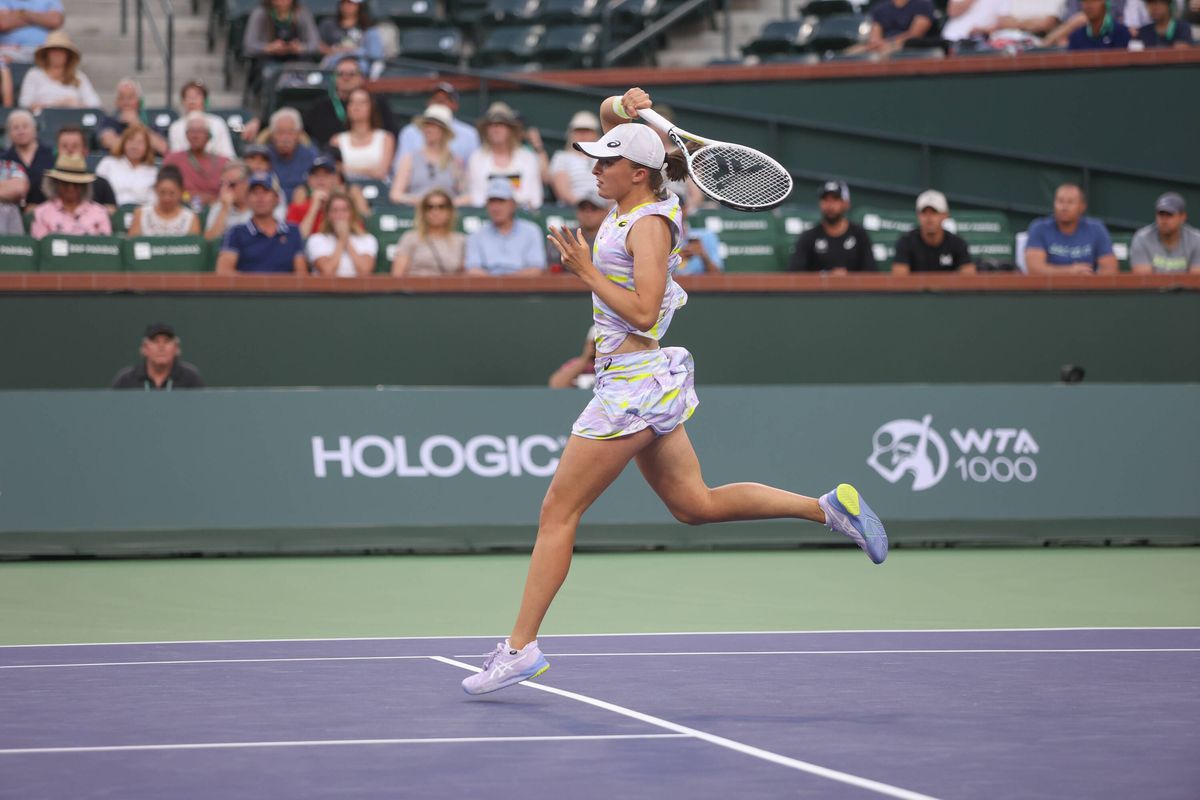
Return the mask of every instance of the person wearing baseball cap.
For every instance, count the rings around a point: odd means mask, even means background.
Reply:
[[[1130,246],[1130,263],[1132,271],[1138,273],[1167,273],[1200,272],[1200,230],[1186,224],[1187,219],[1186,204],[1182,196],[1174,192],[1161,194],[1155,204],[1155,222],[1138,230],[1132,238]]]
[[[193,365],[180,359],[181,351],[181,341],[171,325],[158,322],[149,324],[144,332],[140,346],[141,361],[118,372],[109,386],[113,389],[139,389],[145,391],[170,391],[178,389],[204,388],[205,384],[197,368]]]
[[[242,272],[307,274],[307,267],[302,240],[298,228],[276,218],[274,213],[282,192],[275,175],[259,171],[249,177],[247,197],[252,216],[245,224],[228,229],[222,241],[216,265],[216,274],[231,275]]]
[[[818,224],[802,232],[796,241],[788,266],[789,271],[812,271],[839,275],[861,271],[873,272],[877,269],[870,236],[861,226],[850,221],[846,215],[850,207],[850,189],[842,180],[828,180],[819,185],[818,194],[821,219]]]
[[[551,228],[550,242],[559,250],[563,265],[591,291],[593,331],[588,337],[595,347],[593,396],[574,423],[540,508],[538,531],[519,610],[510,633],[486,658],[480,671],[462,680],[462,688],[469,696],[490,693],[539,676],[551,667],[536,640],[543,620],[569,571],[579,520],[635,459],[643,478],[677,520],[690,524],[770,518],[804,519],[824,525],[856,542],[877,565],[886,559],[888,543],[883,525],[854,487],[844,483],[816,499],[758,483],[736,483],[710,488],[685,427],[698,406],[693,356],[684,347],[659,345],[689,296],[673,278],[681,263],[679,244],[684,234],[679,197],[664,186],[686,173],[684,154],[674,150],[669,161],[662,141],[650,126],[633,121],[653,106],[649,93],[635,86],[620,96],[606,97],[600,108],[605,135],[595,143],[577,143],[574,147],[598,159],[594,168],[599,196],[617,203],[602,225],[593,248],[566,226]],[[504,358],[521,358],[520,343],[503,351]],[[574,379],[570,369],[552,379],[556,384]],[[590,345],[580,357],[585,361],[592,352]]]
[[[465,268],[469,274],[497,276],[531,276],[543,274],[546,268],[546,251],[540,228],[530,221],[516,217],[516,195],[511,181],[503,177],[494,177],[488,182],[486,190],[486,209],[489,220],[467,238]]]
[[[554,154],[549,164],[550,182],[554,194],[559,203],[566,205],[575,205],[580,199],[594,190],[595,182],[591,172],[594,160],[573,146],[577,143],[595,142],[601,135],[600,121],[593,112],[580,111],[573,115],[567,127],[565,147]]]
[[[320,153],[309,167],[305,192],[302,199],[289,204],[286,216],[286,221],[298,227],[302,238],[306,238],[322,227],[329,196],[337,188],[340,182],[335,161],[328,153]]]
[[[912,230],[900,235],[895,246],[895,254],[891,269],[894,274],[906,275],[911,272],[956,271],[963,273],[974,273],[976,268],[966,242],[960,237],[944,229],[943,225],[949,217],[948,203],[944,195],[937,190],[927,190],[919,195],[916,201],[918,226]]]
[[[455,86],[448,82],[442,81],[434,85],[427,102],[428,106],[438,105],[447,108],[450,112],[450,126],[454,135],[450,143],[450,149],[454,156],[465,165],[471,156],[480,147],[480,136],[476,127],[456,118],[459,108],[459,93]],[[400,160],[404,155],[421,149],[425,145],[421,129],[421,123],[417,118],[401,129],[392,168],[393,175],[399,167]],[[429,116],[426,110],[425,117]]]

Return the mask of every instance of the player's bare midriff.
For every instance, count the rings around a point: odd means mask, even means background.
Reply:
[[[659,348],[659,344],[656,340],[646,337],[634,334],[629,334],[621,344],[614,350],[604,355],[615,355],[627,353],[657,349]]]

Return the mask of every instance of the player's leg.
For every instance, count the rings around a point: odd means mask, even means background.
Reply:
[[[887,557],[888,541],[883,524],[853,486],[843,483],[817,500],[812,498],[756,483],[740,483],[710,488],[704,482],[697,457],[682,424],[673,431],[644,448],[637,456],[637,463],[647,481],[676,518],[688,524],[773,518],[801,518],[825,524],[832,530],[851,538],[877,565]]]

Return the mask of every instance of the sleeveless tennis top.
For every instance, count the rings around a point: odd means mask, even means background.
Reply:
[[[637,221],[647,216],[661,216],[667,219],[671,229],[672,247],[668,258],[666,287],[656,323],[648,331],[639,331],[623,319],[593,293],[593,317],[597,331],[596,344],[598,354],[610,353],[617,349],[631,333],[660,341],[668,329],[675,310],[686,304],[688,294],[672,279],[681,262],[679,246],[682,235],[682,211],[677,195],[669,194],[666,200],[639,205],[624,215],[619,215],[616,206],[611,210],[599,229],[593,249],[593,262],[607,279],[630,291],[634,291],[633,258],[626,249],[626,239],[629,231]]]

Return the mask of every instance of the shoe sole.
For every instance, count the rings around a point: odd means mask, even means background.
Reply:
[[[542,666],[534,673],[526,677],[518,677],[502,683],[494,687],[481,691],[473,692],[469,690],[464,686],[463,689],[465,693],[471,696],[477,696],[497,691],[522,682],[536,678],[545,673],[550,667],[550,663],[544,661]]]

